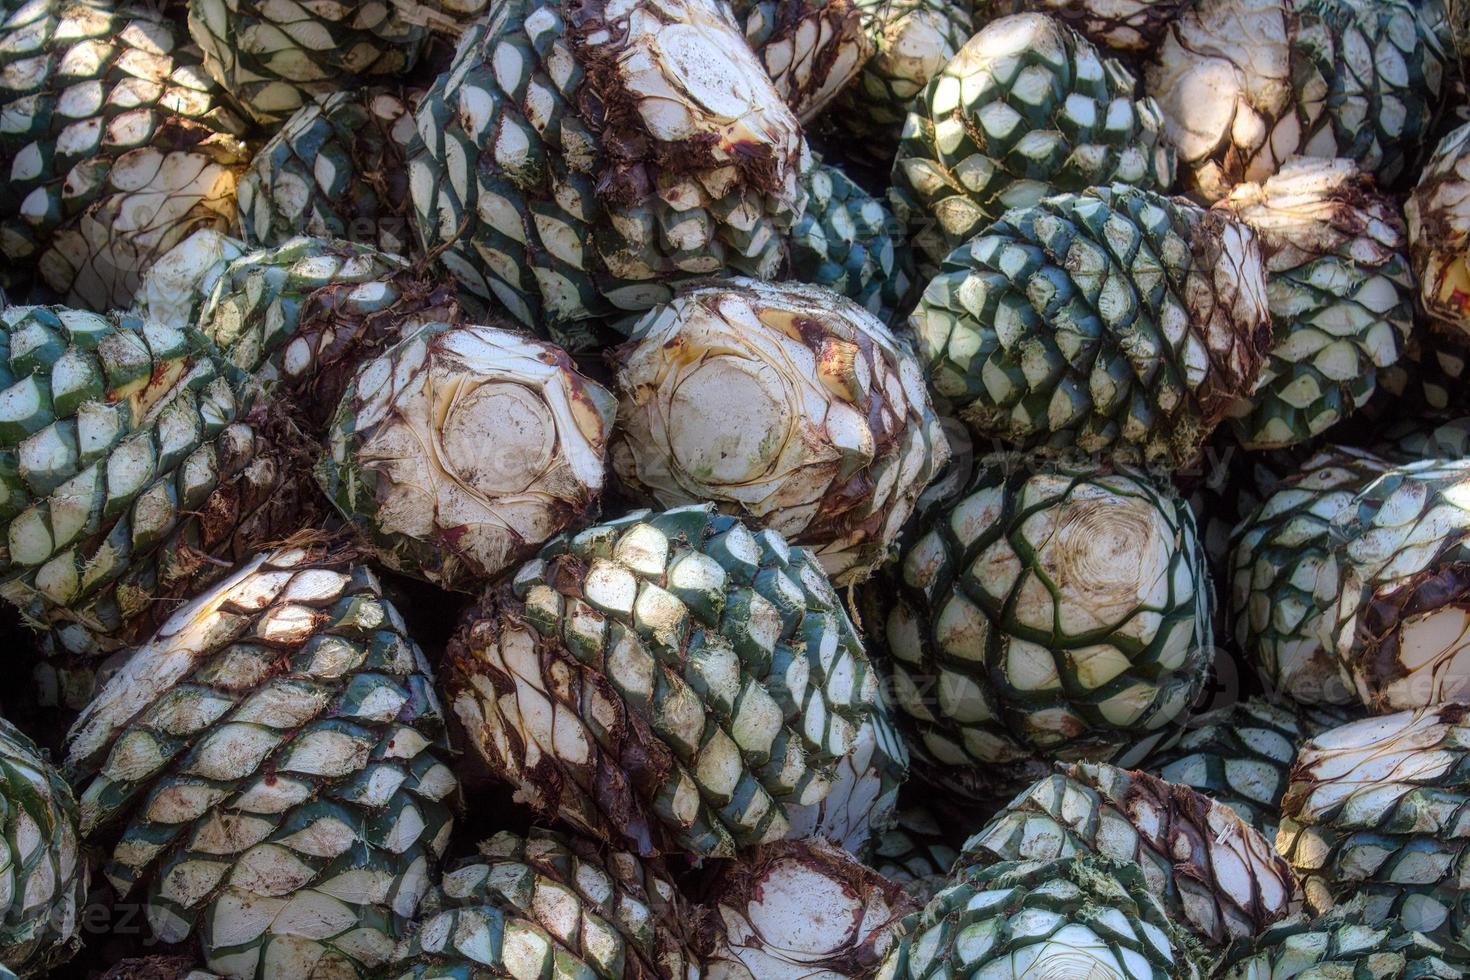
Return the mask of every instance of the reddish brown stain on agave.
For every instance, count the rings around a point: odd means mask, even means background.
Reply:
[[[1365,606],[1358,622],[1356,640],[1361,646],[1361,658],[1366,662],[1371,686],[1369,693],[1380,707],[1396,710],[1387,703],[1384,688],[1412,673],[1401,657],[1402,631],[1406,620],[1442,609],[1470,607],[1470,562],[1452,562],[1445,565],[1427,569],[1394,590],[1374,595]]]

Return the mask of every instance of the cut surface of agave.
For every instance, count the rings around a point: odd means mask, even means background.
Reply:
[[[1420,145],[1429,136],[1449,92],[1445,54],[1421,6],[1402,0],[1209,0],[1191,5],[1169,24],[1145,74],[1145,91],[1158,99],[1168,140],[1177,148],[1181,172],[1193,191],[1209,201],[1224,197],[1237,182],[1264,182],[1292,155],[1352,159],[1390,188],[1413,174]]]
[[[768,844],[723,867],[710,889],[710,901],[725,930],[711,955],[706,974],[712,980],[852,980],[868,976],[894,945],[899,919],[916,909],[909,897],[897,886],[818,838]]]
[[[318,481],[340,511],[364,531],[377,557],[388,566],[448,588],[466,590],[482,584],[591,511],[600,499],[605,467],[604,456],[616,409],[613,395],[580,373],[562,350],[517,333],[486,326],[432,324],[413,333],[382,354],[362,364],[347,386],[328,429],[327,450],[317,467]]]
[[[646,854],[674,851],[718,857],[790,836],[794,811],[823,802],[831,790],[835,768],[858,749],[858,732],[873,710],[873,670],[839,599],[811,553],[791,546],[772,530],[755,531],[706,504],[659,512],[642,511],[554,539],[472,609],[449,645],[445,671],[450,703],[476,749],[495,772],[515,785],[519,800],[584,832]]]
[[[426,890],[449,838],[457,781],[444,761],[443,722],[427,662],[367,568],[313,545],[261,554],[174,614],[97,695],[67,736],[67,765],[79,786],[82,832],[98,845],[112,844],[105,874],[121,896],[146,891],[145,914],[154,938],[175,944],[196,935],[210,969],[235,977],[282,980],[363,972],[387,961]]]
[[[1446,134],[1432,154],[1405,206],[1413,270],[1419,285],[1419,299],[1436,333],[1459,351],[1470,345],[1470,122]],[[1433,350],[1441,345],[1437,336],[1425,341]]]
[[[949,458],[948,445],[910,348],[865,310],[823,288],[791,283],[775,285],[740,279],[691,288],[645,317],[617,353],[620,429],[610,449],[614,471],[630,490],[667,508],[709,500],[812,551],[838,586],[861,581],[884,562],[923,489]]]
[[[246,253],[248,245],[215,229],[201,229],[164,254],[144,272],[131,309],[140,316],[179,329],[196,326],[199,314],[216,283],[229,265]]]

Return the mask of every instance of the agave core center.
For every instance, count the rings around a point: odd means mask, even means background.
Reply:
[[[543,401],[522,385],[506,382],[461,387],[445,407],[441,431],[441,464],[456,481],[489,498],[522,491],[533,483],[547,468],[558,443],[556,423]]]
[[[763,937],[778,937],[780,949],[798,958],[804,956],[815,957],[841,950],[861,924],[864,907],[856,893],[846,883],[795,860],[787,860],[773,867],[761,878],[757,901],[751,902],[747,909],[750,922]],[[800,916],[792,915],[795,909],[801,909]]]
[[[749,80],[737,71],[743,64],[732,51],[715,42],[729,39],[722,37],[714,37],[690,24],[671,24],[661,27],[652,42],[659,52],[657,63],[661,64],[667,77],[676,87],[710,112],[726,120],[733,120],[752,110],[753,98]],[[645,118],[660,138],[671,138],[659,133],[657,114],[650,116],[649,107],[645,107]]]
[[[1158,528],[1156,511],[1144,500],[1107,495],[1078,497],[1075,493],[1065,506],[1052,512],[1057,523],[1040,550],[1041,561],[1058,590],[1077,599],[1077,605],[1088,609],[1103,623],[1117,620],[1142,604],[1150,604],[1168,572],[1169,549]]]
[[[772,365],[738,356],[712,356],[699,363],[681,381],[670,403],[669,444],[678,466],[700,483],[731,486],[766,477],[787,443],[790,428],[797,416],[785,383]]]

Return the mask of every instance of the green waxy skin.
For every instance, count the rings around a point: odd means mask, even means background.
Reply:
[[[0,824],[5,836],[0,848],[0,906],[5,910],[0,922],[0,959],[23,976],[39,975],[67,960],[78,950],[88,883],[88,867],[80,846],[77,807],[71,788],[31,740],[6,721],[0,719]]]
[[[980,438],[1021,447],[1075,448],[1083,452],[1177,468],[1193,461],[1214,427],[1256,384],[1271,337],[1265,273],[1257,240],[1249,228],[1224,214],[1133,187],[1114,185],[1050,198],[1009,212],[949,255],[939,275],[929,281],[911,322],[932,388]]]
[[[1470,456],[1470,416],[1440,414],[1402,419],[1381,429],[1371,448],[1378,456],[1396,463],[1407,464],[1428,458],[1449,459]]]
[[[250,247],[277,247],[300,235],[365,243],[394,255],[410,256],[414,249],[405,153],[414,133],[412,107],[416,94],[386,87],[334,93],[300,108],[253,158],[238,187],[239,223],[242,237]]]
[[[1348,712],[1327,710],[1307,711],[1289,703],[1277,703],[1258,696],[1194,718],[1178,744],[1142,760],[1138,768],[1173,783],[1187,786],[1229,807],[1268,841],[1275,842],[1281,804],[1298,749],[1312,735],[1350,720]]]
[[[916,272],[910,246],[891,210],[880,200],[867,194],[836,167],[821,163],[803,178],[808,200],[805,213],[792,230],[790,240],[792,278],[827,287],[851,299],[891,326],[906,312],[914,288]]]
[[[1299,26],[1295,45],[1316,77],[1326,81],[1325,114],[1304,128],[1306,153],[1355,159],[1386,188],[1401,186],[1413,173],[1428,147],[1420,148],[1437,123],[1451,93],[1453,68],[1431,21],[1432,4],[1421,7],[1399,0],[1301,0],[1296,9]],[[1298,106],[1309,105],[1319,94],[1306,87],[1298,91]]]
[[[1380,396],[1371,401],[1363,414],[1369,420],[1462,415],[1470,411],[1470,387],[1464,383],[1467,367],[1467,352],[1452,345],[1437,343],[1426,331],[1420,330],[1411,339],[1403,355],[1395,365],[1379,374]]]
[[[1101,56],[1091,44],[1049,16],[1022,13],[992,21],[973,36],[931,81],[911,106],[894,164],[892,198],[901,218],[908,223],[916,245],[934,264],[1011,208],[1029,207],[1049,195],[1118,183],[1150,190],[1167,190],[1173,182],[1173,154],[1162,138],[1162,121],[1153,100],[1134,101],[1135,80],[1120,63]]]
[[[1188,498],[1210,561],[1211,577],[1223,602],[1229,578],[1229,561],[1235,529],[1248,517],[1307,460],[1317,453],[1313,443],[1299,444],[1288,449],[1250,452],[1241,447],[1228,426],[1221,426],[1205,446],[1198,466],[1187,477],[1176,473],[1176,485],[1188,489]],[[1217,629],[1227,625],[1226,617],[1218,617]]]
[[[1042,759],[1108,761],[1130,767],[1149,752],[1176,740],[1208,670],[1211,609],[1204,557],[1187,504],[1140,474],[997,455],[982,458],[970,482],[924,511],[924,531],[903,544],[897,564],[863,592],[869,635],[891,671],[894,700],[911,728],[910,747],[940,781],[961,788],[967,779],[980,777],[1008,796],[1046,770]]]
[[[739,848],[781,839],[831,792],[836,767],[853,754],[864,722],[877,710],[878,680],[834,591],[810,553],[788,546],[774,531],[755,531],[703,504],[653,514],[645,511],[555,539],[511,575],[508,586],[488,593],[451,642],[446,660],[449,700],[477,751],[538,811],[601,839],[617,841],[641,853],[672,851],[731,857]]]
[[[479,855],[445,874],[426,899],[414,932],[401,945],[382,975],[390,980],[426,980],[432,978],[564,976],[600,980],[698,980],[701,962],[690,946],[696,938],[690,910],[660,863],[554,831],[533,828],[525,838],[505,831],[480,844]]]
[[[799,126],[722,6],[711,0],[670,0],[622,6],[516,3],[505,3],[464,34],[453,65],[425,96],[416,114],[418,135],[409,152],[410,185],[422,244],[470,293],[497,300],[515,319],[572,351],[598,344],[599,318],[640,311],[669,300],[675,283],[727,271],[768,279],[780,272],[784,236],[803,211],[800,175],[810,158]],[[587,104],[606,106],[602,120],[585,114]]]
[[[845,158],[887,173],[892,166],[910,104],[974,33],[974,4],[969,0],[856,0],[855,4],[875,50],[852,85],[841,93],[817,123],[835,140],[835,148]]]
[[[949,886],[935,896],[921,914],[906,920],[899,942],[879,968],[876,980],[932,980],[960,976],[982,980],[1000,980],[1007,977],[1116,977],[1122,980],[1199,980],[1203,960],[1148,888],[1139,867],[1099,856],[1037,862],[1003,862],[984,869],[968,868],[951,876]]]
[[[925,807],[901,802],[893,826],[884,832],[875,843],[872,865],[880,874],[904,888],[916,900],[926,903],[945,886],[945,880],[957,861],[959,853],[937,815]]]
[[[355,88],[380,77],[401,75],[413,67],[426,30],[399,17],[394,3],[359,0],[323,5],[255,0],[190,0],[188,16],[189,33],[204,54],[204,65],[216,81],[259,122],[268,126],[281,124],[302,106],[339,90]]]
[[[263,375],[263,379],[298,383],[313,376],[320,367],[320,351],[331,339],[308,336],[302,327],[319,307],[310,302],[317,293],[331,286],[329,309],[332,315],[363,318],[391,308],[402,296],[390,278],[406,268],[406,261],[364,245],[301,236],[272,249],[255,250],[228,264],[218,277],[198,316],[199,330],[240,372]]]
[[[13,307],[0,313],[0,527],[0,595],[18,607],[34,627],[55,630],[60,647],[75,654],[97,654],[140,642],[168,613],[168,600],[187,597],[239,557],[239,550],[283,533],[280,526],[313,514],[300,509],[283,456],[264,418],[254,414],[254,395],[196,333],[121,314],[101,315],[57,307]]]
[[[1375,922],[1365,914],[1362,900],[1345,903],[1314,919],[1302,914],[1272,928],[1255,942],[1236,949],[1219,965],[1217,975],[1224,980],[1275,980],[1293,977],[1351,977],[1355,980],[1449,980],[1464,976],[1470,963],[1447,952],[1445,948],[1398,922]]]
[[[450,285],[424,278],[402,258],[346,241],[297,237],[276,248],[253,251],[225,267],[199,313],[200,329],[236,368],[249,374],[311,437],[324,440],[333,415],[357,368],[426,324],[460,321],[461,312]]]
[[[231,976],[277,980],[369,969],[387,961],[429,885],[450,833],[457,782],[444,760],[443,722],[427,663],[369,570],[342,557],[300,548],[262,554],[180,610],[110,679],[68,734],[68,769],[79,786],[82,832],[98,845],[112,845],[105,873],[120,895],[144,893],[147,921],[155,939],[175,943],[196,935],[211,969]]]
[[[129,306],[144,271],[172,247],[199,229],[226,230],[233,219],[236,182],[249,157],[239,137],[246,127],[187,47],[178,28],[158,11],[144,6],[95,0],[42,0],[12,7],[0,19],[0,176],[0,254],[6,259],[0,285],[16,284],[33,272],[69,305],[101,311]]]
[[[1231,558],[1231,610],[1237,638],[1269,686],[1305,705],[1360,704],[1376,714],[1466,698],[1465,663],[1470,647],[1458,625],[1464,615],[1464,554],[1470,527],[1470,462],[1455,456],[1397,461],[1389,445],[1389,456],[1336,446],[1310,459],[1243,524]]]

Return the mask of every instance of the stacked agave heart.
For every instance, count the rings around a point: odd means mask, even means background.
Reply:
[[[5,257],[4,286],[24,286],[34,278],[70,303],[100,311],[129,304],[143,272],[163,254],[201,227],[225,230],[234,219],[236,185],[249,159],[245,123],[204,69],[197,52],[186,45],[183,27],[149,6],[109,0],[42,0],[0,8],[0,235],[0,251]]]
[[[782,260],[782,236],[803,213],[802,169],[811,162],[801,127],[722,6],[712,0],[659,0],[655,3],[535,4],[521,1],[499,4],[461,39],[454,62],[425,95],[417,114],[418,136],[409,150],[410,185],[423,244],[474,294],[494,299],[525,326],[548,326],[554,338],[588,344],[586,320],[622,311],[640,311],[670,298],[670,283],[728,269],[762,277],[774,276]]]
[[[1462,117],[1466,6],[1458,0],[233,0],[0,0],[0,643],[16,673],[0,708],[0,976],[173,980],[924,980],[1019,977],[1130,980],[1416,980],[1470,976],[1470,126]]]

